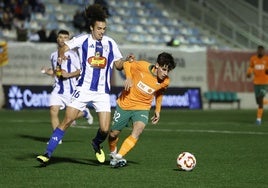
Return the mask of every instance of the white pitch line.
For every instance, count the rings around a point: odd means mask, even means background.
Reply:
[[[162,132],[171,132],[188,133],[207,133],[230,134],[235,134],[252,135],[268,135],[268,132],[263,132],[245,131],[237,131],[219,130],[205,130],[183,129],[155,129],[145,128],[144,132],[145,131]],[[93,129],[98,129],[98,127],[79,126],[74,126],[73,128]]]
[[[261,132],[245,131],[236,131],[220,130],[201,130],[197,129],[199,130],[189,129],[144,129],[147,130],[151,131],[166,132],[177,132],[194,133],[211,133],[228,134],[237,134],[254,135],[268,135],[268,133],[266,132]]]
[[[264,132],[246,131],[238,131],[220,130],[210,130],[192,129],[169,129],[155,128],[157,129],[148,128],[148,125],[145,129],[145,131],[164,132],[169,132],[188,133],[205,133],[224,134],[233,134],[252,135],[268,135],[268,132]],[[40,123],[40,121],[36,120],[26,120],[28,121],[22,120],[18,120],[9,120],[5,123],[9,122],[18,123]],[[97,129],[100,127],[92,125],[94,126],[89,125],[87,126],[83,126],[75,125],[77,126],[73,126],[73,128],[90,129]],[[168,122],[170,123],[160,123],[163,124],[175,124],[172,122]],[[183,122],[178,123],[181,124],[183,124]],[[211,125],[214,122],[210,122]],[[201,123],[196,123],[197,125]],[[236,123],[231,123],[234,124],[238,124]],[[195,124],[194,122],[193,125]],[[2,123],[4,123],[3,121]],[[218,122],[217,123],[218,125]]]

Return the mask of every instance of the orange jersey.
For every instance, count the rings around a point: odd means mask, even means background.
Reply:
[[[156,107],[155,111],[160,112],[161,108],[161,104],[164,90],[166,89],[169,84],[170,80],[168,77],[160,83],[158,82],[157,77],[153,72],[154,65],[150,64],[149,62],[143,61],[137,61],[133,62],[124,62],[124,68],[126,75],[126,77],[132,79],[133,85],[129,91],[123,90],[120,96],[117,101],[118,105],[125,110],[150,110],[154,96],[156,99]]]
[[[260,58],[256,55],[255,55],[250,58],[250,64],[247,71],[247,74],[254,74],[254,78],[253,83],[257,85],[268,84],[268,76],[265,72],[268,66],[268,56],[264,56],[261,58]]]

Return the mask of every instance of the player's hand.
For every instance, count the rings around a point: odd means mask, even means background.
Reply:
[[[152,124],[155,124],[153,125],[157,124],[160,119],[160,113],[159,112],[155,112],[154,116],[151,118]]]
[[[60,63],[60,65],[69,58],[65,57],[67,56],[61,56],[63,57],[58,57],[57,61],[59,65]]]
[[[63,62],[68,60],[69,59],[71,58],[64,55],[62,56],[58,56],[57,61],[59,65],[60,63],[60,66]]]
[[[126,57],[126,61],[132,62],[135,61],[135,57],[134,54],[130,53],[132,54],[130,54]]]
[[[43,66],[41,69],[41,73],[46,74],[48,69],[47,67]]]
[[[48,68],[44,66],[41,68],[41,72],[42,74],[46,74],[52,76],[53,76],[54,73],[52,69],[50,68]]]
[[[130,91],[129,90],[133,85],[132,79],[127,78],[124,83],[124,88],[126,91]]]
[[[70,74],[63,69],[61,71],[61,76],[64,78],[69,78],[70,76]]]

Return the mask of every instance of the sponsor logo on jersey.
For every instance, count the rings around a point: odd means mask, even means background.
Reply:
[[[153,94],[155,90],[149,86],[144,83],[140,81],[139,81],[137,85],[138,88],[148,94]]]

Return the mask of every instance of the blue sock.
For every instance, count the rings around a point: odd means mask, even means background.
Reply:
[[[85,110],[83,110],[83,117],[86,118],[87,118],[88,114],[89,113]]]
[[[56,148],[57,147],[60,140],[62,140],[63,137],[65,132],[58,128],[56,128],[53,133],[48,143],[47,150],[46,148],[46,152],[50,158],[53,152]]]

